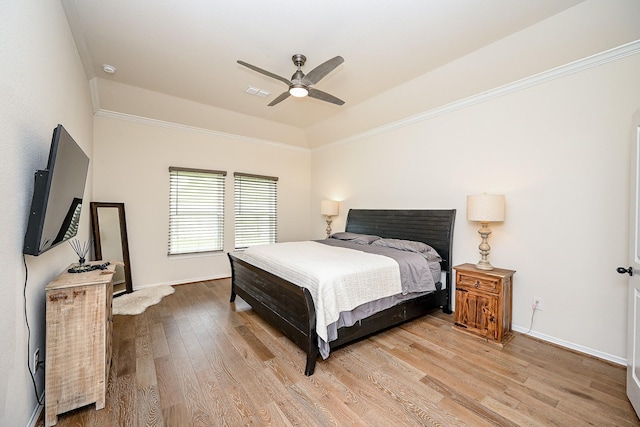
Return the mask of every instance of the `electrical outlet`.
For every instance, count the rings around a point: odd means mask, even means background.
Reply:
[[[39,360],[40,350],[38,347],[34,352],[33,356],[32,371],[33,372],[35,373],[38,369],[39,365]]]
[[[532,308],[538,311],[540,311],[544,310],[544,300],[540,297],[535,296],[533,297]]]

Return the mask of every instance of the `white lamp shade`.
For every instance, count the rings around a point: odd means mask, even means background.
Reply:
[[[493,195],[483,194],[481,195],[467,196],[467,220],[483,222],[499,222],[504,221],[505,215],[505,199],[504,195]]]
[[[334,216],[338,215],[339,209],[339,202],[331,200],[322,200],[321,205],[321,214],[324,215],[330,216]]]

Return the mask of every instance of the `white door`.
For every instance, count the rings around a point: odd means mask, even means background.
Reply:
[[[636,412],[640,417],[640,110],[638,110],[633,118],[632,145],[631,185],[630,234],[629,267],[618,268],[618,272],[629,274],[628,287],[628,335],[627,358],[627,395]]]

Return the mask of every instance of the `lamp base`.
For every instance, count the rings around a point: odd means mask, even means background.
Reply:
[[[478,232],[482,238],[481,244],[479,246],[481,260],[476,264],[476,268],[483,270],[492,270],[495,268],[488,262],[488,256],[490,252],[490,247],[487,240],[489,235],[492,233],[488,226],[488,222],[481,222],[481,228]]]
[[[477,269],[484,270],[492,270],[495,268],[486,260],[481,260],[475,265]]]
[[[326,234],[327,238],[329,238],[331,234],[332,230],[331,228],[332,218],[330,215],[326,215],[326,220],[327,226],[325,232],[326,230]]]

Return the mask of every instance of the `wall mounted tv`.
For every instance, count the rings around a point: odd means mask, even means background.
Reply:
[[[54,129],[46,170],[36,170],[33,195],[24,244],[23,253],[36,256],[73,237],[77,234],[89,162],[89,158],[61,124]]]

